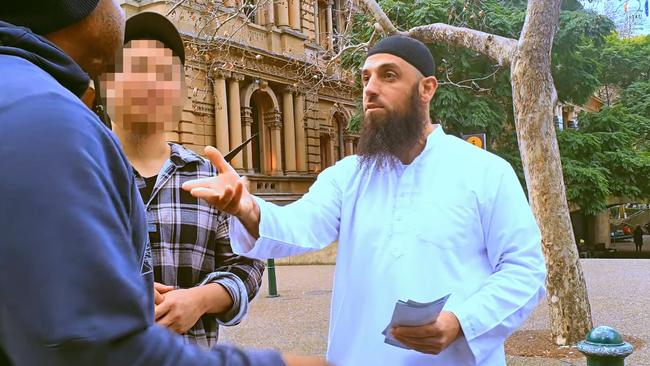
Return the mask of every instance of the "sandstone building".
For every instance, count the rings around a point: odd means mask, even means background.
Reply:
[[[121,3],[128,17],[138,12],[152,11],[167,15],[179,28],[185,43],[187,98],[180,123],[168,132],[168,140],[180,143],[200,153],[206,145],[216,146],[224,154],[252,136],[257,136],[231,163],[236,169],[249,177],[252,192],[280,203],[294,200],[307,190],[319,172],[345,156],[355,152],[358,136],[346,128],[355,111],[359,94],[354,88],[354,75],[342,71],[337,62],[328,62],[338,50],[337,39],[350,21],[346,18],[350,12],[344,0],[178,0],[170,1],[148,0],[126,0]]]

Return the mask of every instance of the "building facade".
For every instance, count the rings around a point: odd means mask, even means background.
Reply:
[[[555,123],[557,128],[561,130],[567,128],[576,129],[579,127],[578,114],[581,112],[598,112],[603,108],[604,104],[603,100],[599,96],[593,95],[582,105],[577,105],[569,103],[558,103],[555,108]]]
[[[282,204],[295,200],[309,188],[318,173],[338,160],[355,152],[358,135],[348,130],[348,124],[355,110],[359,96],[354,87],[354,76],[344,71],[332,58],[337,51],[337,39],[348,21],[344,16],[347,12],[342,0],[223,0],[187,0],[183,1],[127,0],[121,3],[128,17],[139,12],[152,11],[165,15],[176,24],[184,40],[186,52],[186,75],[187,97],[180,122],[167,134],[167,138],[200,153],[206,145],[215,146],[224,154],[251,138],[251,142],[230,162],[234,168],[249,178],[251,192]]]

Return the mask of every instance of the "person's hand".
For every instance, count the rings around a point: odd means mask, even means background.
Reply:
[[[334,366],[331,364],[326,362],[324,359],[315,357],[301,356],[289,355],[285,354],[283,357],[284,361],[287,366]]]
[[[220,211],[239,217],[244,213],[247,213],[253,209],[254,201],[251,196],[246,187],[245,180],[238,175],[234,168],[227,163],[220,152],[212,146],[205,147],[205,154],[217,170],[219,175],[213,177],[197,179],[185,182],[182,186],[184,190],[188,191],[195,197],[203,199]]]
[[[169,286],[156,282],[154,282],[154,303],[155,305],[159,305],[163,300],[163,294],[167,292],[171,291],[175,288],[173,286]]]
[[[162,295],[163,299],[161,303],[155,306],[155,320],[158,324],[168,328],[177,333],[182,334],[188,331],[200,318],[205,313],[201,296],[196,287],[191,289],[180,289],[169,291]]]
[[[392,334],[397,340],[413,350],[424,353],[436,355],[440,353],[454,341],[462,335],[462,329],[458,319],[453,313],[446,311],[442,311],[434,322],[422,326],[410,327],[402,326],[392,328]]]

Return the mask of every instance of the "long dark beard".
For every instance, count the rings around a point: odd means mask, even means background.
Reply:
[[[419,91],[416,83],[407,104],[401,113],[392,111],[383,116],[365,116],[357,151],[360,158],[360,168],[364,170],[375,164],[377,171],[387,168],[392,169],[398,164],[400,156],[409,151],[419,140],[423,136],[426,120],[425,116],[428,111],[424,112],[419,100]]]

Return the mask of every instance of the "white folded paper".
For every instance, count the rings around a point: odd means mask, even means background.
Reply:
[[[450,294],[428,303],[422,303],[411,300],[405,302],[401,300],[396,302],[390,322],[382,333],[385,337],[384,342],[391,345],[402,348],[410,349],[404,345],[393,337],[390,332],[391,328],[397,326],[420,326],[428,324],[436,320],[439,314],[442,310]]]

